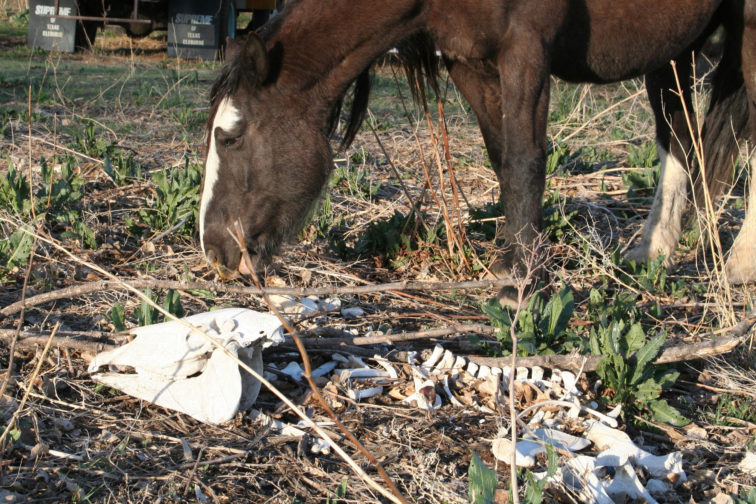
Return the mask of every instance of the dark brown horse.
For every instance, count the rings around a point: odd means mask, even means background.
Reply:
[[[603,0],[331,0],[300,0],[291,4],[264,28],[260,38],[253,35],[228,60],[212,90],[206,164],[200,208],[200,237],[204,253],[212,263],[234,271],[240,266],[240,250],[228,231],[236,220],[240,221],[256,267],[271,257],[282,241],[297,231],[323,191],[333,162],[329,141],[346,90],[355,82],[355,97],[343,145],[351,142],[366,110],[370,65],[391,47],[401,47],[418,78],[434,83],[436,50],[440,51],[452,80],[475,111],[500,187],[505,209],[504,235],[506,246],[494,268],[503,275],[521,262],[524,246],[531,244],[542,227],[541,205],[545,176],[546,126],[551,73],[571,82],[607,83],[645,75],[649,98],[655,114],[662,171],[660,190],[640,245],[630,254],[637,259],[674,251],[687,198],[688,178],[684,167],[695,166],[691,139],[683,112],[683,103],[690,112],[691,56],[720,24],[725,28],[724,56],[713,81],[712,99],[704,130],[710,187],[731,170],[738,135],[754,140],[754,90],[745,86],[753,82],[756,59],[756,0],[630,0],[622,3]],[[756,260],[752,246],[731,270],[744,280],[756,278]],[[670,60],[676,61],[683,91],[682,101],[677,93]],[[756,233],[756,212],[751,207],[747,221]]]

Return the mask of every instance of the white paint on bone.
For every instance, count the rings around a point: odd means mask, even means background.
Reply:
[[[756,164],[756,153],[750,158],[751,174],[746,205],[746,213],[739,233],[731,248],[726,266],[727,280],[732,283],[744,283],[756,281]]]
[[[241,119],[241,115],[239,110],[231,101],[229,97],[225,97],[221,102],[218,107],[212,126],[209,131],[210,139],[207,157],[205,165],[204,181],[203,186],[199,212],[199,231],[201,247],[204,255],[206,255],[204,240],[204,232],[206,215],[208,206],[212,197],[214,187],[219,177],[220,163],[220,159],[218,155],[214,132],[217,126],[226,131],[232,130]]]
[[[660,179],[650,213],[644,225],[640,244],[628,252],[627,259],[639,262],[648,259],[653,259],[664,253],[668,264],[681,236],[683,214],[687,205],[688,173],[683,164],[659,145],[658,150],[660,158]]]

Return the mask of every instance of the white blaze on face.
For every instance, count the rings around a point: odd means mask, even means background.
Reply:
[[[681,162],[669,153],[662,147],[658,146],[660,161],[660,178],[651,210],[643,228],[641,243],[629,252],[626,257],[639,262],[643,260],[656,258],[661,254],[666,255],[666,262],[669,262],[681,236],[682,226],[682,217],[687,205],[688,173]]]
[[[212,196],[214,187],[219,177],[220,159],[217,153],[214,132],[218,126],[223,130],[229,131],[234,128],[241,118],[239,109],[234,106],[229,97],[225,97],[221,102],[218,107],[211,127],[209,131],[210,139],[205,167],[204,178],[199,214],[199,229],[200,239],[203,255],[206,255],[204,240],[204,236],[205,220],[208,206]]]

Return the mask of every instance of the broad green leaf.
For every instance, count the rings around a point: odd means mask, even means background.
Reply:
[[[652,379],[648,379],[640,384],[635,390],[635,395],[639,402],[646,402],[651,401],[656,399],[660,396],[662,389],[656,380]]]
[[[631,326],[626,335],[628,350],[632,352],[638,350],[644,346],[646,340],[646,336],[640,323],[636,323]]]
[[[648,408],[652,413],[655,420],[667,423],[676,426],[684,426],[691,422],[675,408],[669,405],[665,399],[661,399],[659,400],[655,400],[648,403]]]
[[[631,383],[636,383],[640,380],[645,368],[658,354],[667,337],[666,333],[663,331],[653,338],[642,347],[638,351],[635,355],[635,369],[632,377],[631,378]]]
[[[487,467],[480,459],[474,451],[468,468],[469,488],[469,502],[476,504],[490,504],[494,502],[494,496],[497,485],[497,479],[496,472]]]
[[[657,381],[662,389],[666,389],[673,385],[679,377],[680,374],[679,371],[674,370],[670,370],[657,378]]]
[[[125,311],[124,306],[120,303],[116,302],[111,309],[109,313],[109,317],[114,326],[115,330],[119,332],[126,330],[125,321]]]

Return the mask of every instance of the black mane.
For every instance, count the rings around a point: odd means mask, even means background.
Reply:
[[[398,45],[398,56],[407,76],[415,101],[422,101],[422,90],[429,86],[437,92],[438,88],[437,82],[439,69],[438,58],[435,54],[435,47],[429,36],[420,32],[409,37]],[[333,138],[341,117],[342,104],[350,89],[352,97],[343,135],[340,141],[340,147],[343,151],[351,145],[364,120],[367,110],[371,86],[370,65],[347,87],[347,91],[336,103],[330,115],[327,126],[328,136]],[[221,101],[226,97],[235,93],[243,86],[251,86],[258,81],[253,74],[254,69],[245,64],[242,57],[243,51],[237,51],[224,64],[211,89],[210,98],[211,104],[209,118],[206,127],[206,139],[209,144],[212,122]],[[286,11],[273,19],[261,29],[260,33],[264,41],[276,32]],[[272,58],[277,55],[271,52]]]

